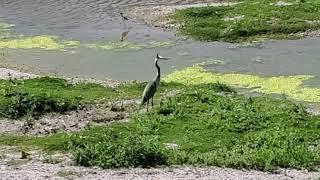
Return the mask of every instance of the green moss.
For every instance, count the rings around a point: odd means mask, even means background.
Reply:
[[[237,87],[241,87],[254,88],[254,90],[258,92],[270,94],[270,93],[285,94],[294,99],[303,101],[314,102],[320,102],[320,89],[318,88],[305,87],[302,85],[304,81],[314,77],[309,75],[284,76],[272,77],[262,77],[253,75],[243,74],[227,74],[219,73],[205,72],[199,65],[195,65],[195,66],[187,68],[181,71],[176,71],[163,78],[165,82],[173,82],[185,84],[190,85],[195,84],[212,83],[219,82],[230,85],[233,85]]]

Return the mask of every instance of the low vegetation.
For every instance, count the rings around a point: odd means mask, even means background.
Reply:
[[[295,37],[294,33],[303,32],[309,30],[315,30],[320,28],[320,2],[317,0],[308,0],[304,1],[288,0],[284,1],[264,0],[255,1],[249,0],[244,0],[235,5],[229,6],[190,8],[176,11],[172,18],[181,26],[180,30],[184,34],[200,40],[236,42],[249,40],[259,38],[293,38]]]
[[[320,117],[308,114],[303,106],[285,99],[277,99],[269,97],[247,97],[236,94],[232,88],[219,84],[197,85],[185,87],[179,86],[181,92],[172,97],[162,97],[158,106],[148,113],[141,113],[133,114],[130,121],[126,123],[114,123],[108,126],[100,127],[89,127],[80,132],[72,134],[57,134],[46,137],[30,137],[0,136],[0,144],[27,146],[34,145],[47,150],[55,150],[70,151],[73,155],[76,163],[85,166],[99,166],[105,168],[130,167],[146,167],[162,165],[180,165],[184,164],[195,165],[210,165],[237,168],[246,168],[264,170],[272,170],[279,167],[284,168],[297,168],[316,169],[320,164],[320,151],[319,147],[320,141]],[[175,149],[165,148],[167,143],[176,145]],[[163,89],[174,87],[172,86],[164,85]]]
[[[72,84],[63,79],[47,77],[43,77],[34,79],[20,80],[11,79],[9,80],[0,80],[0,117],[15,119],[27,116],[32,117],[38,117],[49,112],[57,112],[61,113],[83,107],[89,104],[102,103],[114,100],[140,98],[143,89],[146,84],[144,83],[129,83],[113,88],[91,83],[86,83]],[[166,90],[179,89],[182,85],[174,83],[165,83],[162,85]]]
[[[135,97],[139,95],[142,88],[142,84],[137,84],[123,85],[117,88],[107,88],[100,85],[87,83],[82,83],[74,85],[69,83],[65,80],[56,78],[44,77],[25,80],[0,80],[0,117],[12,118],[14,119],[26,116],[38,117],[47,112],[58,112],[62,113],[67,111],[76,109],[87,104],[94,103],[98,101],[107,101],[113,99],[122,99]]]

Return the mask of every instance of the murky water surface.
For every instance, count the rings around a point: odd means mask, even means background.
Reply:
[[[159,52],[163,55],[172,57],[172,61],[161,62],[160,64],[164,73],[202,62],[207,58],[219,59],[225,62],[221,65],[207,65],[207,69],[220,72],[234,72],[265,75],[285,75],[306,74],[320,77],[320,58],[319,54],[320,44],[320,39],[312,38],[300,40],[280,41],[270,41],[250,47],[237,47],[231,44],[214,42],[210,43],[203,43],[191,41],[178,41],[173,32],[165,32],[160,29],[147,26],[140,22],[129,21],[127,26],[131,28],[128,41],[144,43],[150,41],[175,41],[176,45],[168,47],[123,51],[100,50],[81,47],[74,52],[49,51],[41,50],[8,50],[9,61],[20,65],[25,64],[46,72],[52,72],[71,76],[92,77],[100,79],[109,78],[117,79],[144,80],[150,80],[155,72],[153,61],[155,53]],[[19,0],[0,0],[0,22],[15,24],[14,33],[18,35],[54,35],[66,40],[77,40],[83,43],[92,43],[109,40],[118,41],[123,30],[123,26],[118,13],[124,7],[136,5],[161,4],[186,4],[192,2],[200,2],[195,0],[121,0]],[[320,78],[314,78],[307,83],[316,86],[320,82]]]

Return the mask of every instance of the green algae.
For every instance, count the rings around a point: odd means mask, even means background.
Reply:
[[[59,42],[58,38],[54,36],[47,36],[43,35],[43,36],[23,37],[18,38],[14,39],[8,39],[0,41],[0,48],[22,49],[27,49],[38,48],[48,50],[64,50],[67,48],[73,48],[78,47],[79,43],[80,42],[74,41],[63,41]]]
[[[28,36],[18,35],[12,36],[12,29],[16,25],[0,22],[0,48],[21,49],[29,49],[38,48],[48,50],[62,50],[73,49],[77,48],[82,47],[93,49],[115,51],[139,50],[147,48],[170,47],[176,44],[172,41],[158,41],[152,40],[146,43],[141,43],[126,41],[111,41],[101,42],[89,44],[82,44],[78,41],[72,41],[62,40],[55,36],[45,35],[39,35],[30,37]]]
[[[59,37],[45,35],[41,35],[30,37],[26,37],[22,35],[14,36],[13,36],[11,32],[13,27],[15,27],[15,25],[13,24],[9,24],[0,22],[0,48],[21,49],[27,49],[38,48],[48,50],[64,50],[67,48],[75,48],[79,47],[80,43],[81,42],[75,41],[62,41],[57,38]]]
[[[164,82],[174,82],[189,85],[199,84],[214,83],[218,82],[230,85],[241,88],[253,88],[254,91],[268,94],[284,94],[293,99],[302,101],[313,102],[320,102],[320,88],[304,87],[302,82],[314,77],[313,76],[307,75],[284,76],[270,77],[262,77],[254,75],[242,74],[229,73],[229,74],[209,72],[205,72],[203,68],[198,65],[196,65],[180,71],[176,71],[164,77]]]
[[[62,50],[80,48],[78,47],[83,46],[87,48],[103,50],[117,51],[136,50],[140,50],[145,48],[168,47],[174,44],[171,42],[161,42],[151,41],[146,44],[141,44],[132,42],[124,41],[125,42],[117,41],[111,41],[94,44],[86,44],[82,45],[79,41],[72,41],[60,40],[57,37],[53,36],[42,35],[40,36],[26,37],[22,36],[17,38],[11,39],[6,39],[0,40],[0,48],[23,49],[27,49],[38,48],[48,50]]]

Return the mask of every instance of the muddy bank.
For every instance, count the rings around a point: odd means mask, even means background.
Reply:
[[[8,80],[9,79],[17,79],[17,80],[21,79],[25,79],[36,78],[46,76],[56,78],[66,79],[69,83],[73,84],[82,83],[93,83],[101,85],[107,87],[116,87],[122,84],[129,83],[133,81],[123,81],[104,78],[104,80],[99,80],[91,78],[72,77],[68,77],[61,75],[56,74],[39,72],[37,73],[31,73],[35,71],[33,70],[27,70],[23,69],[23,66],[19,68],[18,66],[3,65],[3,67],[5,67],[9,66],[11,68],[0,68],[0,79]]]
[[[87,105],[84,107],[80,107],[75,111],[71,111],[64,113],[50,113],[36,119],[27,117],[17,120],[0,118],[0,134],[21,135],[27,134],[40,136],[58,133],[59,132],[71,132],[78,131],[90,125],[95,126],[105,125],[117,121],[127,121],[130,113],[136,110],[137,104],[139,104],[139,100],[121,100],[104,103],[98,103],[91,105]],[[5,68],[0,68],[0,79],[8,80],[9,79],[28,79],[32,78],[43,77],[43,74],[33,74]],[[106,87],[116,87],[122,84],[128,83],[128,81],[121,81],[111,80],[105,81],[101,80],[77,78],[66,78],[69,83],[77,84],[78,83],[93,83],[102,85]],[[59,78],[64,78],[60,76]]]
[[[43,136],[57,133],[62,132],[72,132],[79,131],[88,126],[96,126],[107,125],[113,122],[127,122],[130,114],[131,113],[136,110],[140,101],[138,100],[125,100],[123,101],[118,101],[112,102],[105,104],[99,104],[87,106],[81,109],[74,111],[67,112],[62,114],[58,113],[50,113],[43,116],[38,119],[30,118],[25,118],[17,120],[7,119],[0,119],[0,133],[11,135],[30,135]]]

